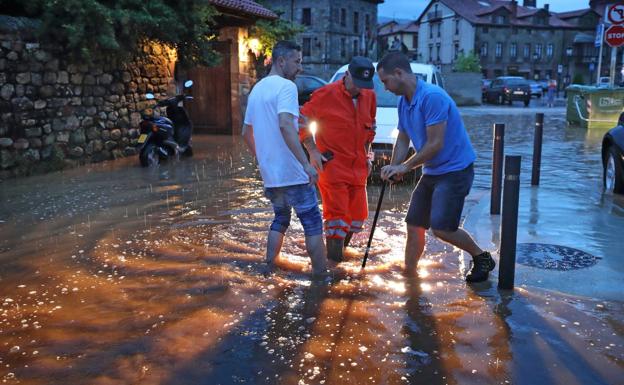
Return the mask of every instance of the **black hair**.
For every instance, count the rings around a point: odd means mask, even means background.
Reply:
[[[391,72],[398,68],[408,73],[412,73],[410,63],[408,57],[404,54],[400,52],[390,52],[383,57],[376,67],[378,72],[381,68],[387,73]]]
[[[280,57],[285,57],[289,55],[293,51],[301,51],[301,46],[292,41],[283,40],[278,42],[273,46],[272,53],[272,60],[274,63],[276,59]]]

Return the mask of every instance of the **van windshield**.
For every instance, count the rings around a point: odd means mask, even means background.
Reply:
[[[398,103],[398,96],[390,92],[385,89],[383,84],[376,73],[375,74],[373,79],[374,85],[374,90],[376,95],[377,103],[377,107],[397,107]],[[344,78],[345,72],[340,73],[336,74],[332,80],[332,82]],[[427,75],[420,73],[415,73],[420,80],[427,81]]]

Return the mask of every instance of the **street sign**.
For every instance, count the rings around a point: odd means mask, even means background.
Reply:
[[[612,47],[618,47],[624,45],[624,26],[618,25],[611,25],[606,31],[605,36],[605,40],[608,45]]]
[[[563,65],[559,64],[557,68],[557,71],[560,75],[563,71]]]
[[[604,25],[601,23],[597,25],[596,31],[595,42],[595,46],[596,48],[601,47],[603,39],[604,31]]]
[[[614,24],[616,25],[624,23],[624,4],[619,3],[621,4],[615,4],[609,7],[607,16],[609,21]]]

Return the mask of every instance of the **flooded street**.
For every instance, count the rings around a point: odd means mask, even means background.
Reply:
[[[624,303],[606,289],[604,298],[555,287],[558,282],[530,282],[530,277],[521,276],[515,293],[498,292],[495,279],[468,288],[462,280],[468,264],[456,250],[429,237],[427,249],[419,265],[419,278],[407,279],[401,275],[405,229],[403,219],[411,189],[409,185],[394,186],[386,196],[365,273],[359,271],[369,229],[355,237],[344,266],[351,278],[324,282],[310,281],[302,228],[295,218],[286,236],[280,272],[266,278],[262,273],[266,233],[273,215],[254,162],[239,137],[194,137],[196,157],[155,169],[141,169],[134,157],[53,174],[0,182],[0,302],[0,380],[10,384],[294,384],[619,384],[624,376]],[[618,283],[610,289],[621,294],[624,275],[624,211],[621,199],[602,194],[599,134],[565,127],[562,111],[546,115],[541,186],[537,191],[524,186],[530,178],[534,114],[519,109],[491,109],[482,114],[475,108],[462,111],[477,152],[475,197],[487,193],[490,186],[492,123],[507,123],[506,153],[523,155],[519,242],[525,232],[600,256],[601,270],[586,278],[589,284],[604,275]],[[369,186],[369,208],[375,207],[381,186]]]

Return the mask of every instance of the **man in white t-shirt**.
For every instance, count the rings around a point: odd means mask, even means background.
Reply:
[[[245,141],[256,158],[264,184],[266,197],[271,201],[275,215],[268,234],[266,261],[269,267],[273,268],[282,246],[284,235],[290,223],[291,211],[294,209],[304,229],[306,248],[311,259],[314,274],[322,275],[326,272],[326,251],[323,239],[323,227],[315,188],[318,178],[318,172],[308,161],[299,141],[297,120],[299,115],[298,94],[294,79],[301,70],[301,47],[291,41],[278,41],[273,48],[271,70],[268,76],[259,81],[252,90],[249,96],[242,134]]]

